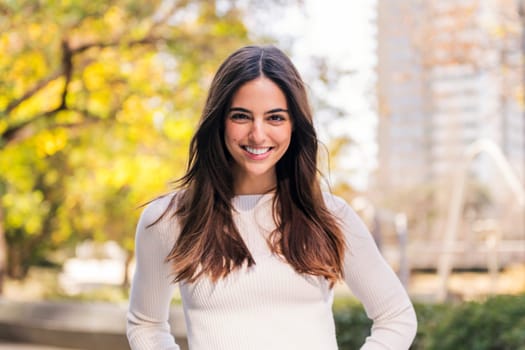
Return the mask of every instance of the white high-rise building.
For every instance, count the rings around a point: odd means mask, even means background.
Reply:
[[[525,177],[525,122],[523,108],[522,28],[518,12],[518,0],[378,0],[378,44],[379,168],[376,181],[384,189],[405,188],[431,181],[438,181],[451,174],[463,162],[466,149],[477,139],[484,138],[491,140],[500,148],[514,171],[522,181]],[[479,156],[471,166],[473,175],[482,181],[492,182],[494,165],[489,157]]]

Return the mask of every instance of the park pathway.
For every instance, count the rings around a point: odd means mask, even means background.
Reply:
[[[39,345],[22,343],[5,343],[0,340],[0,350],[74,350],[70,348],[55,347]]]

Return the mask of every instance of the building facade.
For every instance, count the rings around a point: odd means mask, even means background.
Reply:
[[[440,180],[453,174],[455,169],[464,162],[466,149],[476,140],[489,139],[498,146],[516,174],[523,182],[525,171],[525,126],[523,110],[522,28],[518,11],[518,0],[378,0],[378,96],[379,124],[378,128],[379,166],[376,181],[383,188],[402,188]],[[472,174],[482,181],[490,182],[495,177],[493,160],[481,154],[470,167]]]
[[[457,259],[467,268],[487,263],[486,253],[471,253],[482,251],[490,239],[501,239],[502,259],[523,261],[523,242],[525,231],[525,213],[507,185],[500,166],[494,159],[494,153],[502,154],[512,173],[522,190],[525,182],[525,136],[523,46],[523,20],[520,16],[519,0],[378,0],[377,34],[378,40],[377,90],[378,102],[378,167],[373,188],[382,196],[391,196],[396,210],[407,212],[412,240],[419,242],[414,266],[434,267],[443,249],[442,239],[447,233],[447,221],[451,216],[448,208],[453,207],[455,186],[460,172],[466,167],[468,184],[478,186],[474,191],[467,190],[460,209],[462,214],[458,227]],[[497,152],[482,151],[469,161],[467,155],[480,140],[486,140]]]

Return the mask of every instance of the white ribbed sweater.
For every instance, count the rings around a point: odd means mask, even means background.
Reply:
[[[189,348],[193,350],[337,350],[332,310],[333,292],[324,278],[307,276],[295,272],[292,267],[271,253],[265,239],[275,226],[272,217],[272,194],[259,195],[245,195],[234,197],[234,220],[256,263],[254,267],[241,269],[214,283],[205,277],[193,284],[181,283],[180,288],[188,335]],[[414,309],[398,278],[379,253],[369,232],[353,210],[342,199],[326,193],[325,200],[328,208],[340,219],[349,249],[345,257],[345,281],[364,306],[368,316],[374,321],[370,334],[361,350],[388,349],[397,350],[408,349],[415,335],[417,324]],[[179,350],[168,326],[169,305],[175,287],[171,282],[170,267],[164,260],[176,240],[179,228],[176,220],[167,216],[157,224],[147,228],[166,208],[172,196],[165,196],[149,204],[142,213],[136,231],[136,269],[132,284],[128,318],[127,334],[132,350]]]

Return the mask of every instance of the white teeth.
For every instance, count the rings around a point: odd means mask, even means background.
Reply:
[[[246,146],[247,147],[244,147],[247,152],[248,150],[248,152],[256,155],[260,155],[265,153],[269,151],[270,149],[270,147],[264,148],[254,148]]]

